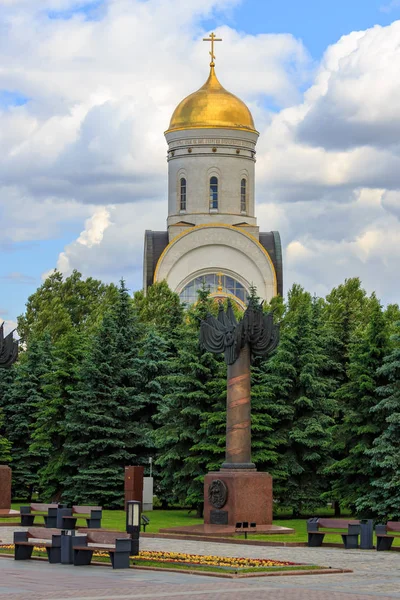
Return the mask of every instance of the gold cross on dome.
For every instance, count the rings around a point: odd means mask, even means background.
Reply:
[[[210,38],[203,38],[203,41],[210,41],[211,43],[211,50],[209,53],[211,57],[211,61],[210,66],[213,67],[215,66],[215,61],[214,63],[215,58],[214,49],[214,42],[218,41],[222,41],[222,38],[217,38],[215,34],[212,32],[209,37]]]

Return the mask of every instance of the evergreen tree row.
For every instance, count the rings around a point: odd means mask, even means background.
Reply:
[[[223,463],[225,444],[226,366],[222,357],[205,352],[198,343],[199,323],[206,313],[218,310],[207,290],[200,290],[198,302],[186,310],[165,282],[153,285],[146,296],[138,291],[132,299],[123,281],[118,288],[89,278],[84,281],[77,271],[64,280],[56,271],[28,301],[25,314],[18,319],[23,346],[18,363],[10,370],[0,372],[0,461],[13,467],[13,496],[26,499],[36,494],[42,500],[61,500],[117,508],[123,504],[124,466],[131,464],[146,464],[153,458],[156,493],[163,506],[174,505],[189,506],[202,513],[204,475]],[[286,301],[275,297],[267,308],[281,324],[281,342],[270,360],[257,359],[252,367],[252,437],[253,459],[258,469],[273,474],[276,505],[290,508],[294,515],[309,513],[332,502],[338,515],[341,508],[349,508],[353,514],[383,518],[400,518],[400,311],[396,304],[383,309],[375,295],[367,296],[358,279],[348,279],[324,299],[313,297],[298,285],[292,285]]]

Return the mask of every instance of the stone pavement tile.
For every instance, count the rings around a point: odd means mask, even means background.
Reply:
[[[379,597],[383,600],[400,596],[381,592],[364,593],[356,587],[345,585],[343,590],[334,589],[334,583],[342,578],[342,587],[345,582],[351,583],[352,574],[317,576],[294,576],[283,578],[263,578],[234,580],[226,580],[186,574],[126,570],[114,571],[110,568],[92,566],[84,567],[76,567],[61,565],[50,565],[44,562],[32,561],[15,562],[11,559],[0,559],[1,600],[134,600],[156,599],[171,600],[176,599],[205,600],[217,598],[232,600],[259,600],[269,597],[280,600],[371,600],[371,596]]]
[[[400,598],[400,557],[399,553],[321,548],[298,548],[243,546],[205,542],[142,538],[141,549],[180,551],[192,553],[270,558],[335,567],[353,569],[354,573],[348,574],[317,575],[227,580],[194,575],[130,570],[114,571],[110,568],[92,566],[86,567],[75,567],[63,565],[50,565],[46,562],[30,561],[17,562],[4,558],[0,559],[0,600],[126,600],[157,599],[170,600],[184,598],[192,600],[202,599],[253,600],[269,598],[280,600],[369,600],[374,597],[383,599]]]

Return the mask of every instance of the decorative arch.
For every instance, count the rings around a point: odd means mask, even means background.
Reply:
[[[250,284],[242,277],[233,271],[226,269],[222,271],[217,268],[209,269],[200,269],[186,277],[178,286],[176,290],[182,301],[190,305],[197,301],[197,292],[204,285],[209,288],[211,296],[217,298],[230,298],[236,302],[241,309],[245,309],[250,288]]]
[[[154,274],[154,281],[160,281],[165,279],[173,290],[179,293],[182,289],[186,277],[196,274],[207,265],[214,273],[217,267],[225,274],[234,267],[234,277],[243,283],[248,281],[255,285],[260,296],[268,301],[277,294],[277,282],[275,268],[269,254],[256,238],[242,229],[226,224],[209,223],[195,226],[178,234],[168,245],[161,254],[156,266]],[[211,262],[210,257],[215,257]]]

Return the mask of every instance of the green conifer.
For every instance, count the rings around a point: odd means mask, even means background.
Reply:
[[[277,416],[274,426],[274,450],[280,457],[277,468],[277,484],[274,495],[286,506],[291,506],[295,515],[300,514],[302,508],[311,508],[319,505],[322,492],[327,487],[322,473],[328,459],[330,440],[329,430],[332,423],[333,406],[329,398],[332,383],[330,379],[325,377],[326,356],[321,338],[321,327],[320,308],[317,301],[312,301],[311,296],[298,285],[294,285],[289,292],[287,309],[282,330],[280,343],[275,354],[266,365],[265,393],[270,404],[275,404]]]
[[[27,351],[22,354],[20,360],[15,366],[15,373],[13,383],[4,394],[3,405],[7,437],[12,446],[13,476],[13,488],[14,494],[22,498],[31,499],[34,490],[38,485],[38,473],[48,459],[48,448],[31,448],[32,434],[37,412],[46,397],[44,390],[44,375],[51,370],[52,360],[52,348],[49,336],[45,336],[42,340],[32,338]]]
[[[372,448],[373,442],[381,430],[378,413],[373,419],[371,412],[378,402],[376,388],[385,384],[385,377],[380,369],[388,344],[387,328],[385,318],[380,304],[376,297],[372,294],[369,305],[369,322],[365,328],[358,328],[355,332],[349,346],[349,361],[347,369],[347,375],[348,381],[340,387],[344,410],[342,419],[336,425],[333,431],[337,446],[341,446],[343,456],[332,464],[327,472],[334,473],[333,491],[336,497],[340,498],[343,505],[355,510],[357,499],[363,495],[369,487],[371,472],[367,451]]]
[[[4,434],[5,433],[4,426],[4,419],[3,412],[0,408],[0,464],[6,464],[10,463],[12,459],[11,454],[11,444]]]
[[[356,504],[358,512],[385,520],[400,520],[400,322],[397,322],[397,332],[391,336],[391,352],[384,358],[382,366],[377,369],[377,376],[381,379],[386,379],[387,383],[377,389],[378,398],[382,398],[376,405],[372,407],[370,417],[371,421],[380,424],[380,434],[375,439],[372,446],[365,451],[370,464],[367,469],[370,479],[370,485],[365,489],[360,491]]]
[[[44,395],[38,405],[34,421],[32,425],[32,442],[29,449],[34,452],[45,450],[48,458],[38,473],[38,485],[40,492],[40,496],[43,501],[58,501],[61,497],[63,489],[63,484],[68,472],[65,454],[65,445],[67,437],[66,426],[66,414],[70,407],[71,398],[78,385],[79,379],[79,371],[87,346],[87,337],[75,328],[70,328],[56,343],[54,347],[52,369],[43,374],[42,378]]]
[[[226,369],[223,358],[206,352],[199,345],[199,330],[200,320],[209,312],[215,310],[214,301],[210,298],[208,290],[204,289],[199,291],[199,301],[188,311],[186,321],[178,330],[176,355],[171,357],[168,374],[162,379],[165,392],[163,403],[160,405],[157,420],[159,427],[156,432],[156,439],[159,450],[157,462],[161,471],[160,493],[165,501],[195,507],[201,515],[203,503],[203,479],[207,471],[222,462],[224,438],[226,385]],[[216,414],[217,422],[212,421]]]
[[[139,351],[143,332],[123,280],[118,291],[118,299],[113,310],[106,314],[82,365],[78,389],[73,393],[66,417],[67,440],[65,445],[67,465],[74,473],[66,478],[63,498],[78,503],[97,504],[112,508],[123,506],[124,467],[138,462],[146,442],[147,429],[143,425],[143,401],[139,393],[143,363]]]

